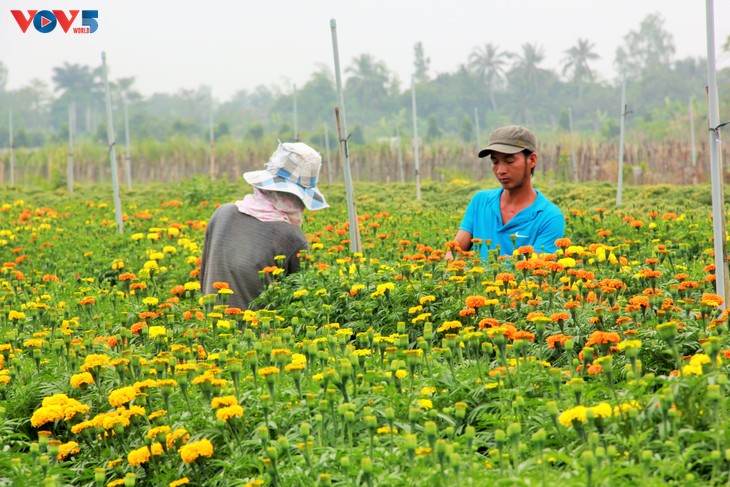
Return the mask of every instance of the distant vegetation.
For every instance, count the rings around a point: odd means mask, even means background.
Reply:
[[[609,80],[596,78],[593,65],[598,58],[593,41],[578,38],[573,47],[565,51],[561,66],[545,66],[545,49],[538,43],[525,43],[514,52],[489,42],[479,45],[463,55],[464,62],[453,72],[435,73],[420,41],[414,47],[413,70],[418,100],[419,138],[436,152],[451,151],[456,145],[470,155],[480,136],[483,143],[491,129],[505,123],[523,123],[535,129],[541,142],[550,145],[554,165],[567,156],[552,146],[567,148],[571,117],[578,144],[617,144],[619,129],[621,75]],[[228,100],[218,100],[208,86],[172,93],[157,93],[144,97],[136,90],[134,77],[112,78],[114,115],[118,146],[124,143],[124,106],[127,102],[134,156],[160,164],[182,154],[186,164],[203,164],[209,157],[206,151],[212,126],[217,148],[229,148],[237,162],[257,161],[272,150],[276,139],[289,140],[297,138],[317,146],[324,154],[326,122],[331,151],[338,153],[333,112],[337,99],[331,68],[319,65],[303,87],[260,86],[253,90],[241,90]],[[689,104],[692,96],[698,144],[705,142],[707,65],[704,58],[676,59],[673,35],[665,29],[663,19],[659,13],[647,16],[636,29],[627,32],[613,59],[617,74],[622,68],[627,81],[627,141],[640,146],[649,141],[689,141]],[[106,140],[106,118],[100,68],[66,63],[53,69],[53,87],[37,79],[17,90],[5,90],[8,71],[0,62],[0,148],[8,147],[8,108],[13,110],[15,148],[51,146],[59,147],[58,167],[65,163],[61,149],[68,141],[69,113],[73,112],[75,133],[81,144],[102,146],[102,162]],[[361,53],[343,65],[350,142],[355,150],[360,147],[371,157],[372,144],[385,144],[384,139],[402,135],[402,150],[409,151],[412,136],[410,80],[399,80],[376,54]],[[730,92],[721,90],[730,83],[730,67],[718,72],[722,114],[730,113]],[[718,41],[718,52],[730,52],[730,39]],[[392,167],[396,157],[392,144],[384,157]],[[0,163],[7,164],[8,154],[0,152]],[[479,116],[479,135],[474,113]],[[639,157],[634,164],[647,163]],[[665,148],[649,153],[667,152]]]

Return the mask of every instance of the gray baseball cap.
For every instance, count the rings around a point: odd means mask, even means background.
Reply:
[[[524,127],[516,125],[511,125],[496,129],[490,135],[487,147],[478,152],[480,159],[491,155],[492,151],[508,154],[515,154],[524,150],[528,150],[532,152],[536,152],[536,139],[534,135],[531,131]]]

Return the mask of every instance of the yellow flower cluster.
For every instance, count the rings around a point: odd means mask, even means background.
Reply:
[[[103,354],[90,354],[85,357],[85,363],[80,367],[82,371],[88,371],[91,369],[100,368],[108,365],[110,361],[109,357]]]
[[[590,410],[595,418],[607,418],[612,416],[613,411],[610,405],[606,402],[602,402],[595,406],[587,408],[584,406],[577,406],[561,413],[558,419],[561,424],[566,427],[570,427],[576,423],[586,423],[588,419],[588,411]]]
[[[42,406],[34,412],[31,418],[31,425],[37,428],[51,422],[62,420],[71,420],[78,414],[84,414],[88,412],[90,407],[74,399],[68,397],[64,394],[57,394],[46,398],[42,402]]]
[[[68,456],[76,454],[80,452],[79,444],[74,441],[70,441],[59,445],[59,451],[57,457],[58,461],[64,461]]]
[[[269,367],[264,367],[259,369],[258,371],[258,375],[262,377],[267,377],[271,375],[277,375],[280,373],[280,369],[278,367],[272,366],[267,366]]]
[[[94,383],[94,380],[92,374],[88,372],[84,372],[72,375],[70,379],[70,385],[75,388],[79,388],[85,385],[89,385]]]
[[[222,407],[216,410],[216,417],[220,420],[227,422],[232,418],[241,418],[243,415],[243,409],[239,404],[234,404],[234,405]]]
[[[127,458],[128,462],[131,466],[137,466],[146,463],[150,460],[151,454],[150,450],[147,446],[143,446],[143,447],[133,450],[129,453]]]
[[[208,458],[212,456],[214,451],[212,443],[207,439],[202,439],[202,440],[190,443],[180,447],[179,452],[182,460],[186,463],[190,464],[203,457]]]
[[[113,390],[109,393],[108,398],[110,404],[114,407],[118,407],[126,404],[130,402],[136,398],[138,393],[138,389],[132,386],[127,386],[117,389]]]
[[[148,332],[149,338],[153,339],[159,336],[164,337],[166,337],[167,332],[165,327],[163,326],[150,326]]]
[[[710,357],[705,354],[696,354],[690,358],[689,364],[682,367],[682,373],[685,375],[702,375],[703,371],[702,366],[704,364],[709,364],[712,362]]]

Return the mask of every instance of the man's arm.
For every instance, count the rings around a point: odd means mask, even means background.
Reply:
[[[459,249],[463,251],[467,251],[471,249],[472,243],[472,234],[464,230],[459,230],[456,236],[453,241]],[[444,257],[448,260],[453,260],[454,257],[451,249],[448,249]]]

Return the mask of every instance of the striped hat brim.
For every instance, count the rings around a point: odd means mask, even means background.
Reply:
[[[312,210],[317,210],[329,207],[323,194],[315,187],[305,188],[295,183],[284,177],[275,175],[267,170],[244,172],[243,177],[249,184],[263,190],[285,192],[293,194],[299,197],[302,201],[307,209]]]

